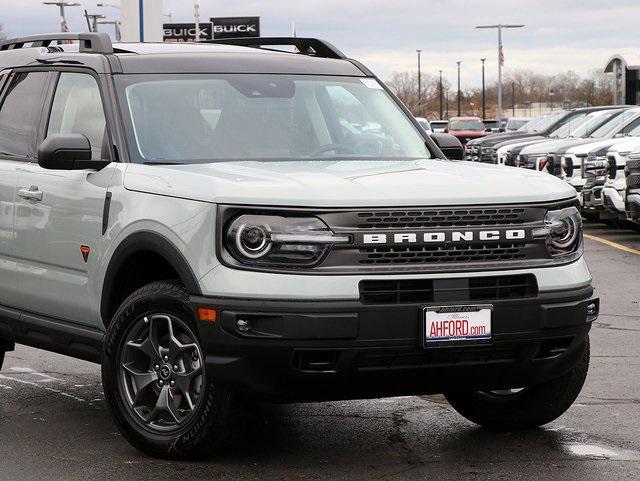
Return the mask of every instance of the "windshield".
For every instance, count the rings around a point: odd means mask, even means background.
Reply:
[[[430,132],[432,131],[431,127],[429,123],[426,119],[422,118],[418,118],[416,119],[419,124],[426,132]]]
[[[613,110],[592,112],[588,114],[582,114],[577,116],[555,131],[552,135],[562,138],[570,137],[575,138],[581,138],[590,136],[597,137],[595,133],[599,128],[613,122],[612,119],[621,114],[621,109]]]
[[[529,122],[529,119],[509,119],[506,125],[505,129],[508,131],[515,131],[519,129]]]
[[[370,159],[385,160],[429,158],[430,154],[423,138],[414,125],[376,80],[367,78],[293,75],[179,74],[175,75],[140,75],[118,76],[117,80],[121,105],[129,113],[125,117],[136,144],[130,148],[134,161],[152,163],[202,163],[226,160]]]
[[[531,130],[527,130],[532,133],[536,133],[545,131],[557,122],[561,118],[566,115],[566,111],[559,111],[559,112],[547,115],[541,118],[540,117],[540,121],[532,125],[528,125],[524,127],[530,127]]]
[[[590,137],[597,138],[608,138],[620,133],[624,135],[631,135],[629,128],[632,129],[636,126],[629,124],[638,117],[638,112],[636,111],[631,112],[625,111],[609,122],[603,125],[592,133]]]
[[[449,122],[448,130],[453,131],[475,131],[479,130],[484,131],[486,126],[478,119],[452,119]]]

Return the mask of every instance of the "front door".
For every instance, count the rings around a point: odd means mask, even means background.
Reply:
[[[2,103],[0,107],[0,306],[17,307],[15,297],[22,294],[22,286],[16,282],[15,272],[17,263],[14,224],[16,209],[16,188],[19,168],[33,161],[35,154],[37,134],[43,108],[45,91],[48,79],[48,73],[43,71],[30,71],[0,75],[0,85],[2,89]]]
[[[40,314],[97,326],[99,301],[93,283],[96,276],[91,276],[101,255],[102,219],[107,186],[114,169],[106,168],[99,172],[87,170],[71,171],[42,169],[35,161],[21,166],[18,179],[15,231],[15,250],[17,259],[16,280],[24,290],[14,298],[19,307]],[[57,81],[44,137],[58,133],[77,133],[85,135],[90,141],[94,160],[109,156],[107,132],[103,105],[97,79],[88,73],[62,72],[57,75]]]

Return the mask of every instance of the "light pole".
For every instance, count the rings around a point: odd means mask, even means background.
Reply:
[[[515,82],[512,82],[512,91],[511,100],[512,112],[512,116],[515,116]]]
[[[418,116],[421,116],[422,108],[422,101],[421,78],[421,51],[422,50],[418,49],[416,50],[417,54],[418,76]]]
[[[486,118],[486,101],[485,80],[485,64],[486,58],[482,58],[481,60],[482,64],[482,117],[484,121]]]
[[[502,116],[502,69],[504,62],[504,58],[502,44],[502,28],[521,28],[525,26],[521,24],[497,24],[495,25],[485,25],[475,26],[479,29],[498,29],[498,96],[497,119],[500,120]]]
[[[80,6],[80,3],[61,1],[44,1],[43,4],[46,5],[54,5],[59,7],[60,13],[60,20],[61,32],[69,32],[68,26],[66,20],[64,8],[69,7]]]
[[[121,40],[121,36],[120,27],[119,29],[120,22],[116,20],[103,20],[96,23],[99,25],[112,25],[114,26],[116,42]]]
[[[120,6],[115,4],[105,3],[97,3],[96,7],[109,7],[117,9],[120,9]]]
[[[443,118],[443,102],[444,98],[443,87],[442,75],[443,71],[439,69],[439,117],[441,121]]]
[[[98,20],[102,20],[106,18],[106,16],[102,14],[90,14],[86,13],[87,20],[90,21],[91,29],[94,33],[98,31],[98,24],[99,24]]]
[[[195,0],[194,9],[195,31],[195,42],[199,42],[200,40],[200,0]]]
[[[460,76],[460,66],[462,62],[463,61],[457,61],[457,112],[457,116],[461,116],[461,95]]]

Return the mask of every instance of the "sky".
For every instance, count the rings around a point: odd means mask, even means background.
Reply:
[[[526,24],[525,28],[503,31],[505,69],[530,69],[539,73],[550,74],[572,70],[583,76],[595,69],[602,69],[611,55],[620,53],[632,64],[640,63],[640,2],[636,0],[475,0],[234,0],[201,0],[201,19],[211,16],[260,16],[262,36],[290,35],[294,20],[298,36],[318,37],[329,41],[349,56],[362,61],[382,79],[388,79],[394,71],[417,70],[416,49],[422,49],[422,71],[436,76],[440,69],[452,85],[456,83],[456,61],[461,61],[461,80],[463,88],[479,86],[481,81],[481,58],[486,58],[487,81],[497,78],[497,31],[476,29],[474,25],[499,23]],[[9,36],[59,31],[59,19],[56,7],[43,5],[41,0],[0,0],[0,22]],[[111,19],[118,18],[119,10],[111,8],[96,8],[97,0],[75,0],[82,3],[82,7],[68,8],[67,18],[72,31],[86,30],[86,22],[81,15],[84,7],[91,13],[104,13]],[[164,11],[172,13],[174,22],[193,21],[193,0],[145,0],[163,1]],[[120,0],[102,0],[116,5]]]

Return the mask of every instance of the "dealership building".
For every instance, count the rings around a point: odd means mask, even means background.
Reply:
[[[619,105],[627,104],[628,105],[640,105],[640,62],[635,62],[631,64],[626,60],[632,57],[628,56],[623,57],[621,54],[616,54],[609,59],[604,70],[605,73],[611,73],[613,77],[614,104]]]

